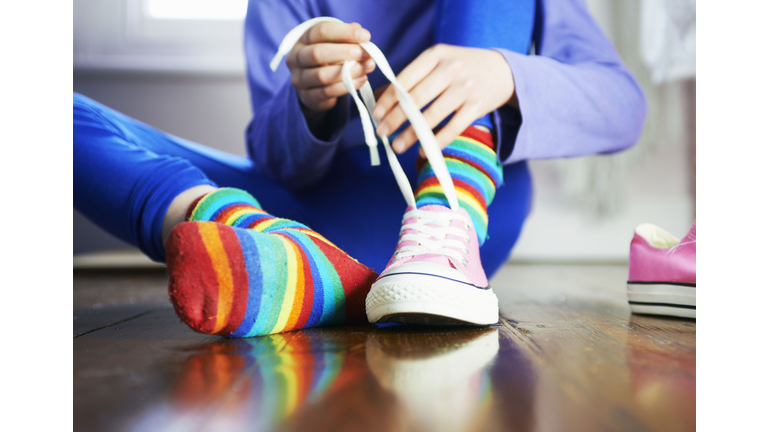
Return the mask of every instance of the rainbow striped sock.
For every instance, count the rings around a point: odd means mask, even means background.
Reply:
[[[497,159],[492,134],[470,126],[447,147],[442,152],[455,186],[458,200],[461,207],[471,216],[481,247],[487,238],[488,215],[487,208],[493,200],[497,187],[503,183],[503,170]],[[419,174],[416,195],[417,208],[435,204],[450,207],[438,181],[428,161],[421,157],[416,161]]]
[[[322,325],[358,322],[366,322],[364,303],[367,294],[377,274],[347,255],[326,239],[300,223],[271,216],[259,208],[256,200],[243,190],[224,188],[203,196],[192,204],[188,213],[189,221],[176,225],[165,242],[171,300],[179,317],[196,332],[234,337],[251,337]]]

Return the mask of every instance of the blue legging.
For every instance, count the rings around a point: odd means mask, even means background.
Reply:
[[[165,261],[161,235],[162,222],[169,205],[178,194],[195,186],[204,185],[233,187],[246,190],[257,198],[265,210],[276,216],[296,220],[319,232],[359,261],[377,271],[382,271],[395,248],[405,203],[384,157],[380,167],[370,167],[367,146],[338,151],[327,176],[310,190],[294,192],[260,174],[251,160],[215,150],[163,132],[78,94],[73,94],[73,204],[76,209],[111,234],[138,247],[153,260]],[[495,199],[489,210],[489,238],[481,249],[481,258],[487,274],[491,276],[505,261],[517,239],[531,204],[531,180],[526,162],[504,166],[504,185],[498,188]],[[441,39],[439,27],[436,23],[437,40],[465,46],[504,47],[525,53],[530,39],[530,30],[526,39],[518,35],[517,41],[510,42],[507,28],[496,33],[505,37],[497,44],[479,43],[476,38],[487,38],[486,33],[466,31],[467,40],[459,44],[454,33]],[[399,158],[411,183],[415,185],[417,176],[415,164],[419,149],[415,146]],[[445,0],[438,3],[438,12],[449,10],[449,4],[456,0]],[[445,20],[455,19],[454,15],[443,13]],[[498,9],[492,16],[498,22]],[[473,19],[486,22],[474,14]]]

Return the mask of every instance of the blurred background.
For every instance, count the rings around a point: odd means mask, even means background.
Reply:
[[[641,141],[632,149],[615,155],[529,161],[534,179],[534,207],[510,259],[521,262],[626,262],[634,226],[644,222],[654,223],[682,238],[695,218],[695,37],[696,27],[695,0],[587,0],[590,11],[642,85],[648,100],[648,117]],[[173,135],[238,155],[245,155],[244,131],[251,116],[242,45],[243,23],[248,0],[74,0],[73,90]],[[73,254],[77,256],[102,251],[133,251],[130,246],[110,236],[73,209]]]

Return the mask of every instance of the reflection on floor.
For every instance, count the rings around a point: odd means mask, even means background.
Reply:
[[[495,327],[435,328],[393,325],[319,328],[248,339],[227,339],[196,334],[179,322],[166,300],[164,271],[76,272],[74,278],[74,430],[179,431],[267,430],[314,431],[657,430],[695,430],[695,321],[630,314],[624,295],[625,266],[506,266],[491,282],[500,297],[503,319]]]

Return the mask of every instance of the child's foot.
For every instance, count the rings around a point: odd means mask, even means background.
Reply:
[[[498,300],[489,285],[480,260],[478,240],[471,218],[463,208],[456,213],[449,208],[437,205],[430,205],[417,209],[410,207],[406,210],[397,248],[388,265],[373,285],[366,301],[366,312],[370,323],[394,322],[437,325],[471,324],[480,325],[492,324],[498,322]]]
[[[377,274],[349,256],[320,235],[300,223],[272,217],[257,207],[258,203],[245,192],[233,189],[222,189],[194,202],[190,212],[192,220],[203,216],[229,224],[195,220],[178,224],[165,241],[171,300],[179,317],[197,332],[237,337],[250,337],[321,325],[364,322],[364,300]]]
[[[453,210],[430,162],[422,158],[418,160],[419,181],[415,197],[415,206],[409,206],[405,215],[397,248],[390,262],[373,286],[366,302],[366,311],[370,322],[385,322],[390,321],[429,324],[492,324],[498,322],[498,301],[490,287],[480,260],[479,247],[486,240],[488,220],[487,206],[493,199],[497,185],[502,182],[502,173],[497,161],[491,133],[471,125],[442,152],[457,198],[459,210]]]

